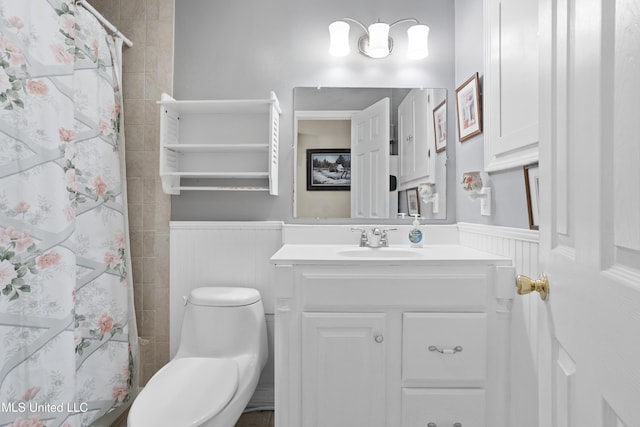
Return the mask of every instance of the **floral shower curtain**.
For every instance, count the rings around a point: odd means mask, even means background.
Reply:
[[[129,255],[122,139],[120,129],[121,107],[114,41],[91,14],[69,0],[0,0],[0,426],[87,426],[103,414],[131,399],[135,391],[136,330],[133,308]]]

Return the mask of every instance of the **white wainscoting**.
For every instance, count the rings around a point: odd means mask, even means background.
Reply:
[[[504,227],[467,223],[458,223],[459,235],[459,240],[461,245],[496,254],[512,258],[518,274],[523,274],[532,277],[538,277],[538,231],[515,228]]]
[[[510,425],[521,427],[538,427],[538,392],[537,388],[538,318],[542,303],[537,293],[524,296],[516,296],[512,305],[511,350],[511,421]],[[508,257],[513,259],[517,274],[523,274],[536,279],[539,274],[538,241],[538,231],[465,223],[458,223],[460,245]]]
[[[265,310],[269,342],[269,359],[263,372],[250,406],[273,407],[274,375],[273,365],[274,285],[274,270],[269,258],[282,246],[282,223],[270,221],[266,222],[247,222],[171,221],[170,229],[170,355],[174,356],[179,342],[181,323],[184,309],[183,296],[187,296],[192,289],[205,286],[245,286],[260,290]]]
[[[302,227],[288,227],[279,222],[170,222],[170,249],[171,287],[170,291],[171,341],[171,356],[176,352],[183,310],[183,296],[188,295],[191,289],[202,286],[253,286],[261,292],[265,308],[269,337],[270,357],[250,406],[272,406],[274,378],[273,371],[273,356],[274,270],[268,259],[283,245],[283,227],[288,235],[295,229],[296,235],[304,240],[313,236],[315,230]],[[537,389],[538,313],[541,306],[537,295],[519,296],[514,300],[512,309],[511,394],[511,425],[521,427],[537,427]],[[538,231],[464,223],[458,223],[459,244],[512,258],[518,274],[525,274],[531,277],[538,277]],[[341,229],[351,242],[351,233]]]

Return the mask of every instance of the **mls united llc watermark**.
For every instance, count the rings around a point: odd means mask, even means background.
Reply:
[[[84,402],[48,403],[41,403],[33,401],[20,401],[16,402],[0,402],[0,412],[7,413],[38,413],[42,414],[47,413],[83,413],[89,410],[88,404]]]

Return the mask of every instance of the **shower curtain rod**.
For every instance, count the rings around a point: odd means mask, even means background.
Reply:
[[[133,47],[133,43],[112,24],[99,12],[85,0],[76,0],[76,4],[80,4],[87,10],[91,13],[109,30],[122,39],[125,44],[129,47]]]

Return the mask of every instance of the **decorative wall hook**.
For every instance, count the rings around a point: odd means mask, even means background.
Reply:
[[[481,215],[486,216],[491,216],[492,212],[491,205],[492,191],[491,187],[485,187],[481,175],[479,171],[464,172],[463,175],[461,184],[471,200],[481,199]]]
[[[420,198],[424,204],[432,203],[432,212],[435,214],[439,212],[439,199],[438,194],[436,190],[436,183],[421,183],[418,187]]]

